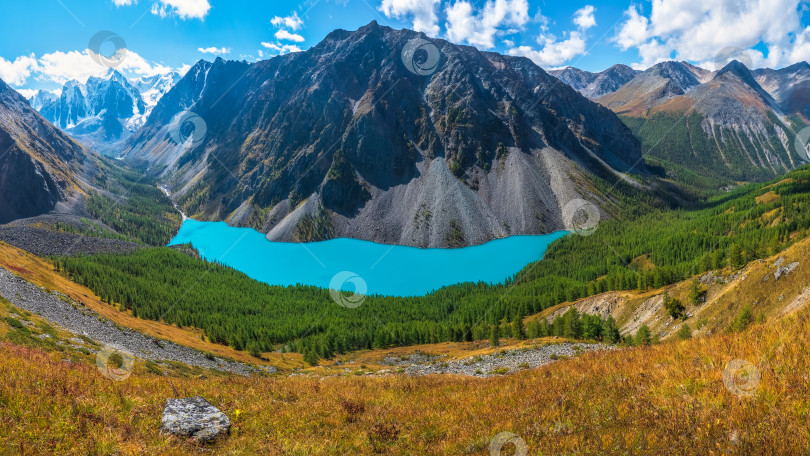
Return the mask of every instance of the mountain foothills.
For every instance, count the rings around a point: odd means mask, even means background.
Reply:
[[[15,219],[36,216],[53,210],[58,204],[81,194],[79,176],[90,163],[89,157],[92,153],[82,147],[36,112],[20,94],[0,80],[0,223],[5,223]]]
[[[143,125],[151,110],[163,94],[170,89],[181,76],[174,72],[129,80],[115,69],[110,69],[104,77],[91,77],[83,84],[73,80],[66,82],[58,96],[52,92],[40,90],[30,100],[31,105],[47,119],[84,144],[98,152],[112,155],[120,152],[120,143]]]
[[[639,142],[615,115],[556,80],[528,59],[502,56],[438,40],[434,42],[441,58],[437,72],[427,77],[410,72],[403,62],[403,52],[411,42],[427,37],[407,30],[398,31],[373,23],[355,32],[335,31],[310,50],[255,63],[217,61],[197,63],[157,105],[143,128],[127,141],[126,158],[146,162],[191,217],[259,228],[273,241],[307,241],[346,236],[387,243],[429,247],[469,245],[508,235],[546,233],[564,228],[563,211],[567,203],[580,198],[596,202],[606,214],[616,212],[617,198],[598,189],[626,178],[623,173],[645,173]],[[177,118],[186,110],[199,117]],[[196,125],[196,132],[181,130]]]
[[[803,62],[779,70],[763,69],[751,71],[738,61],[733,61],[717,71],[712,72],[686,63],[673,61],[660,63],[639,74],[617,89],[603,94],[595,93],[592,97],[621,116],[641,139],[645,156],[650,158],[652,163],[661,162],[677,180],[699,187],[715,188],[741,181],[761,181],[770,179],[808,162],[806,151],[795,148],[796,135],[809,125],[810,65]],[[568,82],[576,70],[568,69],[557,76]]]

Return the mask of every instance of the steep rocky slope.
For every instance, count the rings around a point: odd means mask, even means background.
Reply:
[[[563,207],[580,198],[595,202],[607,216],[614,202],[595,189],[594,175],[615,182],[627,171],[644,172],[639,143],[617,117],[543,71],[527,59],[508,57],[442,41],[428,42],[425,36],[408,30],[397,31],[373,23],[355,32],[337,30],[310,50],[251,64],[221,61],[198,63],[158,104],[143,129],[128,141],[127,159],[146,162],[166,183],[187,214],[196,218],[261,228],[274,240],[299,241],[341,236],[427,247],[475,244],[504,235],[543,233],[564,228]],[[434,54],[440,57],[434,75],[418,75],[412,66],[429,64]],[[416,43],[423,51],[410,54],[403,52]]]
[[[59,201],[64,201],[79,190],[77,175],[87,158],[87,152],[36,112],[21,95],[0,80],[0,224],[14,219],[42,214],[53,209]]]

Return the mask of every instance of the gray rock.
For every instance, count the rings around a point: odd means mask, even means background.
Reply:
[[[229,433],[231,424],[229,418],[222,412],[200,396],[182,399],[167,399],[161,421],[161,432],[183,437],[189,437],[200,443],[205,443],[214,440],[221,435]]]

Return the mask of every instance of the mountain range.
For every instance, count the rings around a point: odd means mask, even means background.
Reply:
[[[709,71],[684,62],[669,61],[657,64],[642,72],[612,91],[590,92],[595,100],[619,114],[642,141],[645,156],[662,161],[670,174],[690,183],[704,183],[716,187],[740,181],[762,181],[778,176],[807,162],[807,155],[794,147],[797,134],[808,125],[810,110],[810,65],[804,62],[778,70],[764,69],[750,70],[736,60],[717,71]],[[566,69],[557,76],[587,94],[588,86],[576,85],[579,80],[573,77],[580,70]],[[622,82],[614,76],[611,81]]]
[[[583,199],[594,202],[608,215],[616,202],[596,188],[595,179],[633,180],[622,173],[644,173],[639,142],[614,114],[558,81],[528,59],[483,52],[440,40],[429,42],[423,34],[370,24],[354,32],[336,30],[312,49],[250,64],[242,62],[199,62],[158,103],[143,128],[127,141],[126,159],[147,164],[169,188],[186,213],[200,220],[226,220],[233,225],[258,227],[275,241],[305,241],[347,236],[374,241],[426,247],[442,247],[475,244],[507,235],[545,233],[566,228],[563,213],[566,205]],[[438,69],[430,76],[415,75],[403,61],[403,50],[414,43],[431,43],[442,57]]]
[[[590,201],[598,209],[600,218],[613,216],[634,188],[654,195],[664,179],[713,191],[733,183],[768,180],[808,161],[794,146],[797,133],[809,123],[810,64],[802,63],[778,70],[750,70],[737,61],[713,72],[682,62],[662,62],[642,72],[618,64],[599,74],[568,68],[548,73],[526,58],[504,56],[429,38],[416,32],[383,27],[374,22],[356,31],[335,30],[312,49],[253,63],[222,60],[198,62],[182,77],[175,73],[130,81],[112,69],[105,77],[67,83],[59,96],[41,90],[28,103],[75,139],[100,151],[118,155],[160,180],[184,212],[199,220],[224,220],[233,225],[259,228],[273,241],[310,241],[342,236],[421,247],[451,247],[476,244],[507,235],[546,233],[570,227],[570,210]],[[34,213],[51,208],[82,175],[76,173],[77,158],[89,152],[71,141],[67,149],[76,152],[62,165],[56,158],[64,145],[29,154],[62,182],[62,192],[43,180],[44,201]],[[12,131],[33,115],[16,105],[17,98],[10,95],[4,127]],[[39,117],[42,144],[71,140]],[[430,72],[420,74],[425,56],[407,53],[413,43],[438,55]],[[4,210],[12,218],[26,213]]]
[[[170,89],[181,76],[175,72],[129,80],[116,70],[110,69],[104,77],[91,77],[83,84],[75,80],[67,81],[58,96],[52,92],[40,90],[29,100],[31,105],[47,119],[69,134],[75,139],[101,153],[115,153],[117,145],[142,126],[152,109],[163,94]]]

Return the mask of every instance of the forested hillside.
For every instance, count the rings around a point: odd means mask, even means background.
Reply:
[[[130,255],[111,255],[57,259],[58,268],[108,301],[118,303],[140,317],[202,328],[211,340],[260,353],[286,344],[285,348],[329,358],[332,354],[355,349],[453,340],[490,338],[493,325],[503,326],[504,333],[512,321],[554,305],[609,290],[650,289],[677,282],[706,271],[728,266],[739,268],[749,261],[774,254],[807,235],[810,224],[810,169],[804,167],[776,183],[751,185],[711,200],[702,209],[650,213],[632,220],[608,220],[591,236],[571,235],[552,244],[543,261],[530,265],[515,278],[502,285],[466,284],[445,288],[427,296],[414,298],[370,297],[357,309],[347,309],[332,302],[327,291],[311,287],[269,287],[226,267],[197,260],[166,248],[143,250]],[[644,257],[644,267],[637,259]]]

